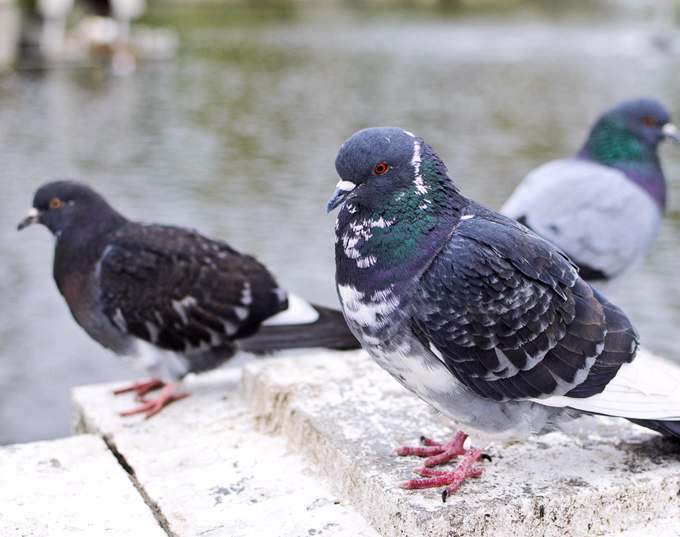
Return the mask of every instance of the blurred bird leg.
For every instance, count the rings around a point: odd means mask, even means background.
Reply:
[[[114,390],[112,394],[118,395],[131,392],[135,392],[139,398],[152,391],[163,388],[165,383],[157,379],[149,379],[151,380],[135,382],[131,384]]]
[[[175,401],[188,397],[190,394],[186,392],[175,393],[178,387],[176,383],[169,383],[163,387],[157,398],[153,399],[141,399],[141,404],[130,410],[118,413],[124,417],[142,413],[146,414],[144,419],[148,419],[161,411],[166,406]]]
[[[402,456],[410,456],[427,457],[424,463],[424,467],[430,467],[445,463],[467,452],[463,447],[468,435],[461,431],[454,434],[452,439],[445,443],[438,443],[428,438],[421,437],[421,442],[424,446],[411,447],[407,446],[399,447],[395,450],[396,454]]]
[[[416,470],[420,475],[425,477],[425,479],[415,479],[409,480],[400,484],[401,488],[412,490],[416,489],[433,488],[443,486],[447,487],[442,493],[442,500],[445,502],[448,496],[456,492],[467,478],[478,478],[482,475],[483,469],[473,466],[482,456],[481,451],[475,448],[471,448],[465,452],[464,457],[455,469],[450,471],[433,470],[429,468],[423,468]]]

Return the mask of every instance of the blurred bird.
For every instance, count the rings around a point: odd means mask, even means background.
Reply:
[[[116,393],[135,392],[141,399],[141,405],[121,415],[144,413],[148,419],[166,405],[189,394],[178,392],[178,381],[186,375],[215,368],[242,350],[258,354],[297,347],[358,348],[358,344],[348,329],[340,312],[311,304],[281,289],[270,272],[254,258],[237,252],[224,242],[209,239],[194,231],[177,227],[131,222],[113,209],[104,198],[87,186],[73,181],[54,181],[37,189],[29,215],[17,226],[20,230],[35,222],[45,225],[56,237],[53,273],[57,285],[77,323],[95,340],[118,355],[130,357],[135,365],[147,371],[153,378],[116,391]],[[163,388],[156,399],[145,398],[147,392]]]
[[[579,266],[581,277],[590,282],[605,282],[619,276],[645,255],[658,233],[666,202],[666,183],[657,153],[658,144],[665,139],[680,141],[678,130],[670,121],[669,113],[657,102],[649,99],[638,99],[624,102],[606,112],[595,122],[583,147],[574,157],[549,162],[530,172],[503,206],[500,212],[515,219],[560,248]]]
[[[143,15],[146,10],[146,0],[85,0],[84,4],[95,14],[83,18],[77,26],[74,33],[80,41],[88,44],[88,52],[95,65],[108,65],[113,75],[124,76],[132,74],[136,69],[139,61],[141,52],[136,44],[132,42],[131,29],[131,21]]]
[[[129,40],[130,34],[130,25],[131,21],[143,15],[146,10],[146,0],[85,0],[85,4],[97,15],[105,17],[110,17],[116,22],[117,28],[117,36],[119,40],[124,41]]]
[[[342,145],[335,164],[341,180],[326,209],[330,211],[342,204],[336,223],[336,281],[340,301],[349,326],[364,347],[396,380],[442,413],[465,425],[510,439],[541,432],[581,412],[628,418],[662,433],[680,437],[680,367],[664,362],[633,361],[638,347],[638,336],[625,314],[582,279],[568,257],[555,246],[509,218],[481,206],[461,194],[441,160],[423,139],[399,128],[371,128],[356,133]],[[444,499],[468,477],[479,477],[481,469],[473,466],[482,453],[463,449],[464,433],[458,433],[451,441],[441,445],[426,439],[424,447],[399,449],[400,454],[432,455],[425,466],[439,464],[464,453],[460,466],[453,471],[419,470],[428,479],[405,482],[405,489],[445,485]]]

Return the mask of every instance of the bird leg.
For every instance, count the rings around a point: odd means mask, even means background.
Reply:
[[[165,383],[156,379],[149,379],[151,380],[135,382],[112,391],[114,395],[118,395],[131,392],[135,392],[139,399],[150,392],[164,387]]]
[[[189,396],[190,394],[186,392],[176,393],[177,383],[167,383],[161,390],[157,398],[153,399],[140,398],[141,404],[131,410],[120,412],[120,416],[129,416],[137,414],[144,413],[147,420],[162,410],[166,406],[173,402]]]
[[[408,490],[447,486],[442,493],[442,501],[446,502],[447,497],[456,492],[465,480],[469,478],[477,478],[481,476],[483,471],[482,469],[473,465],[482,457],[481,451],[475,448],[471,448],[465,452],[463,458],[456,468],[450,471],[436,470],[426,467],[415,470],[425,479],[411,479],[400,484],[400,487]]]
[[[396,454],[402,456],[410,456],[427,457],[424,462],[424,467],[430,467],[442,464],[467,453],[463,446],[468,435],[460,430],[454,435],[452,439],[445,443],[438,443],[428,438],[421,437],[421,442],[424,446],[411,447],[407,446],[399,447],[395,450]]]

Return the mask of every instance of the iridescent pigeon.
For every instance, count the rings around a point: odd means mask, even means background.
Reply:
[[[580,267],[580,276],[591,282],[602,282],[616,278],[642,258],[656,238],[666,204],[666,183],[657,152],[658,144],[665,139],[680,141],[678,130],[670,121],[669,113],[657,102],[649,99],[639,99],[624,102],[603,114],[595,123],[583,147],[574,157],[549,162],[529,173],[503,206],[500,212],[515,219],[562,249]]]
[[[401,384],[439,411],[466,426],[510,439],[544,431],[581,412],[626,418],[663,433],[680,437],[680,366],[634,359],[638,348],[638,335],[625,314],[579,276],[576,266],[558,248],[514,220],[490,210],[465,197],[449,177],[445,165],[423,139],[399,128],[370,128],[354,134],[341,147],[335,165],[341,179],[326,209],[341,207],[336,224],[336,284],[342,308],[350,328],[370,355]],[[453,471],[421,469],[424,479],[405,482],[406,489],[448,485],[444,496],[456,490],[466,477],[478,477],[482,470],[474,465],[481,452],[463,449],[464,434],[459,433],[448,443],[401,449],[399,453],[432,454],[425,466],[432,466],[463,454],[461,465]]]
[[[149,373],[153,379],[119,390],[115,393],[134,392],[141,398],[141,405],[121,415],[144,413],[149,418],[168,404],[189,394],[178,392],[178,383],[185,375],[216,368],[242,350],[259,353],[297,347],[357,348],[358,344],[348,329],[340,312],[310,304],[280,288],[271,273],[253,257],[239,253],[225,243],[207,238],[194,231],[177,227],[132,222],[117,212],[97,193],[85,185],[72,181],[55,181],[38,188],[28,216],[19,225],[20,230],[33,223],[44,224],[56,237],[53,274],[57,285],[77,323],[97,342],[117,354],[130,358],[133,364]],[[146,393],[163,388],[156,399],[147,398]]]

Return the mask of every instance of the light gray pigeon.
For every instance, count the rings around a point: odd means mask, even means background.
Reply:
[[[609,281],[619,276],[644,256],[657,236],[666,203],[666,184],[657,153],[658,144],[665,139],[680,141],[680,137],[667,112],[658,102],[648,99],[638,99],[624,102],[606,112],[596,121],[583,147],[574,157],[552,161],[539,167],[527,175],[501,209],[501,213],[515,219],[562,249],[579,266],[581,277],[591,282]]]
[[[448,175],[445,165],[423,139],[399,128],[371,128],[356,133],[342,145],[335,164],[341,180],[326,209],[342,206],[337,219],[335,249],[337,290],[348,325],[368,353],[401,384],[442,413],[471,428],[487,431],[509,439],[543,432],[582,412],[623,417],[667,435],[680,437],[680,367],[661,361],[634,360],[639,338],[625,314],[579,276],[576,266],[556,247],[517,222],[481,206],[463,195]],[[466,477],[478,477],[482,471],[473,464],[481,455],[478,450],[463,450],[464,434],[458,434],[448,443],[399,450],[403,454],[432,454],[426,465],[437,464],[464,453],[462,464],[454,471],[423,470],[427,479],[405,482],[406,489],[448,484],[445,495],[456,490]]]

